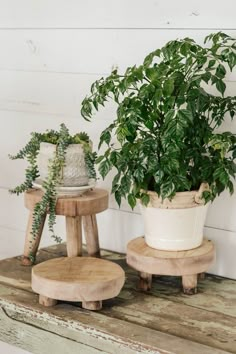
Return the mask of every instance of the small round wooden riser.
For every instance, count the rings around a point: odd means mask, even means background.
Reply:
[[[57,300],[68,301],[82,301],[82,307],[91,310],[98,310],[102,308],[102,301],[117,296],[124,284],[125,276],[123,269],[118,265],[109,261],[91,257],[64,257],[62,258],[52,259],[37,265],[32,268],[32,289],[39,294],[39,303],[45,306],[54,306]]]
[[[214,260],[215,256],[215,250],[214,245],[211,241],[204,239],[202,245],[199,247],[191,250],[183,251],[164,251],[151,248],[145,242],[144,237],[139,237],[129,242],[127,248],[127,264],[140,272],[140,276],[139,289],[146,291],[151,289],[152,279],[152,275],[165,275],[182,276],[183,293],[190,295],[197,293],[197,279],[203,277],[203,273],[207,270]]]

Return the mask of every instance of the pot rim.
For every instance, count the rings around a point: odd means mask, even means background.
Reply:
[[[147,206],[148,207],[160,208],[165,209],[181,209],[197,207],[202,206],[209,204],[210,203],[205,203],[205,201],[202,197],[203,192],[205,191],[209,191],[210,189],[208,183],[203,182],[200,186],[199,190],[190,191],[176,192],[175,196],[170,200],[167,198],[163,199],[154,191],[144,191],[150,196],[150,200]],[[145,207],[141,201],[140,199],[141,207]]]

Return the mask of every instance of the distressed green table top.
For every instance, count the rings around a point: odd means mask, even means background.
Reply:
[[[123,289],[117,298],[109,300],[103,302],[103,309],[98,312],[91,312],[81,308],[81,303],[65,303],[61,302],[54,308],[45,308],[38,304],[38,296],[32,292],[30,284],[31,267],[23,267],[20,263],[20,257],[13,258],[0,261],[0,340],[10,343],[34,353],[43,354],[49,353],[66,354],[80,353],[85,354],[112,353],[121,354],[148,353],[205,354],[236,353],[236,281],[219,277],[207,275],[206,279],[199,281],[199,293],[193,296],[184,295],[181,291],[181,279],[177,277],[154,277],[152,289],[149,293],[142,293],[136,289],[138,278],[138,273],[127,266],[124,255],[106,251],[102,251],[103,258],[118,263],[125,270],[127,279]],[[38,258],[38,263],[51,258],[65,255],[65,245],[59,245],[40,250]]]

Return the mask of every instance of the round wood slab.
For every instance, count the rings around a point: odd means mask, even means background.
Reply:
[[[92,302],[97,302],[117,296],[124,284],[125,276],[123,269],[118,265],[109,261],[90,257],[64,257],[62,258],[52,259],[37,265],[32,268],[32,290],[41,295],[41,299],[47,298],[51,299],[69,301],[82,301],[83,303]],[[50,304],[54,305],[55,303]]]
[[[95,214],[102,212],[108,208],[108,198],[109,192],[103,189],[96,188],[92,190],[85,193],[80,196],[74,197],[58,197],[56,207],[56,215],[72,216],[83,216]],[[40,201],[43,195],[43,191],[32,189],[25,193],[25,207],[30,210],[34,209],[36,203]]]
[[[145,242],[144,237],[139,237],[129,242],[127,248],[127,262],[130,266],[139,271],[158,275],[172,275],[177,276],[197,274],[205,272],[213,261],[215,256],[215,251],[214,244],[210,241],[205,239],[200,247],[191,250],[183,251],[164,251],[151,248]]]

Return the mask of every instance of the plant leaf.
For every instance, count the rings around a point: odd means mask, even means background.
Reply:
[[[136,199],[134,195],[133,194],[129,194],[128,197],[128,202],[132,209],[134,209],[134,208],[136,204]]]
[[[226,89],[226,84],[221,80],[217,80],[216,83],[216,87],[217,89],[222,95],[223,96]]]

